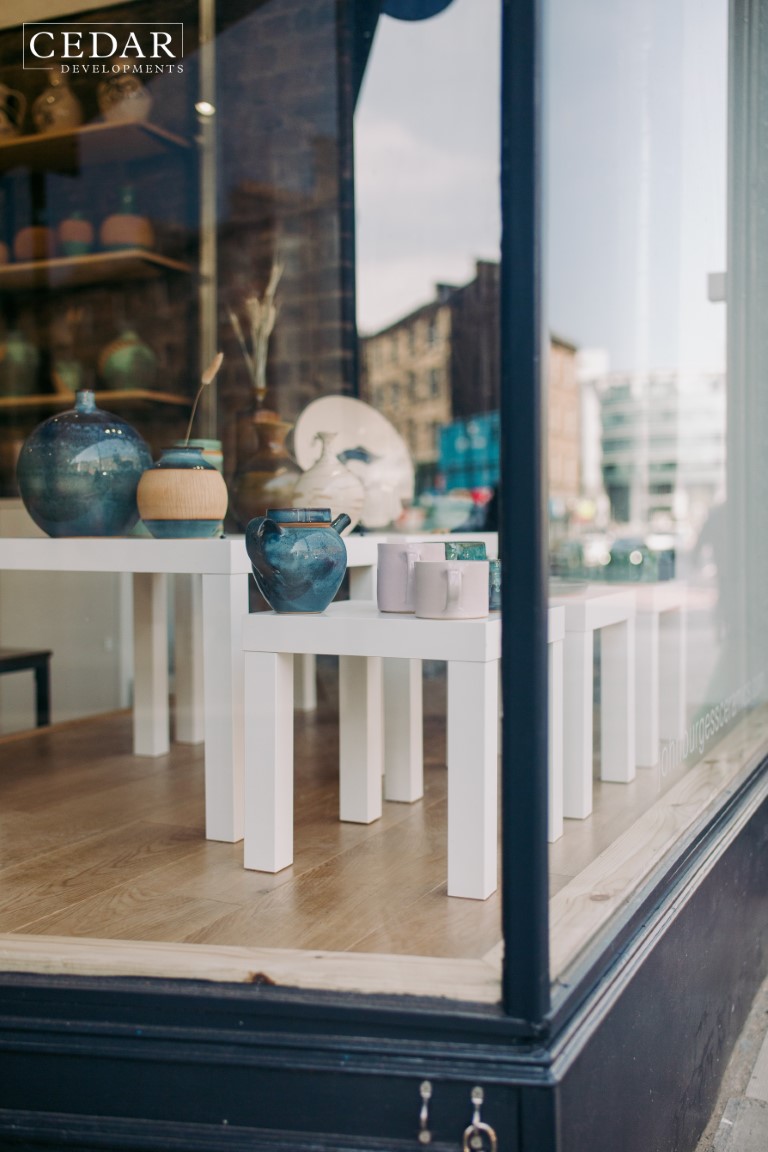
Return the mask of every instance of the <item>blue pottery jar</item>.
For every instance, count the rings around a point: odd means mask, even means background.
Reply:
[[[119,536],[128,533],[138,520],[136,493],[141,474],[153,464],[149,447],[140,435],[123,419],[97,408],[93,391],[83,390],[76,393],[74,408],[47,419],[33,431],[22,446],[17,465],[17,481],[22,500],[33,521],[50,536]]]
[[[331,603],[342,582],[347,566],[346,547],[340,535],[350,523],[350,517],[342,513],[332,521],[330,509],[268,509],[266,517],[251,520],[247,526],[245,542],[257,587],[272,608],[279,613],[321,613]]]

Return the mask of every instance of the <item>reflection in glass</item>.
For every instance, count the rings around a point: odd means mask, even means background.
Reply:
[[[742,623],[757,615],[759,600],[745,601],[735,562],[750,534],[749,509],[733,482],[738,473],[731,421],[737,387],[748,392],[755,382],[734,380],[726,345],[726,297],[728,4],[713,0],[697,6],[625,0],[606,11],[586,2],[549,3],[548,109],[548,311],[553,333],[549,369],[549,482],[551,605],[564,613],[563,808],[551,828],[553,975],[571,960],[690,826],[702,817],[745,759],[729,732],[750,730],[763,689],[763,669],[747,663]]]

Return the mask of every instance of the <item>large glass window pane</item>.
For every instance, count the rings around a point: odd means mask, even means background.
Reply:
[[[564,625],[563,643],[550,645],[551,666],[561,687],[551,701],[553,745],[550,839],[552,975],[559,978],[659,864],[696,828],[748,767],[764,738],[758,720],[765,693],[763,662],[744,640],[760,618],[763,592],[743,581],[745,547],[759,526],[741,477],[761,469],[754,447],[739,428],[745,400],[758,385],[742,368],[744,298],[732,298],[725,237],[737,207],[738,175],[729,171],[729,4],[723,0],[694,5],[628,1],[610,6],[552,0],[548,6],[548,198],[549,425],[550,617]]]
[[[294,659],[293,675],[261,673],[243,694],[242,620],[266,615],[270,602],[250,579],[243,535],[270,508],[327,507],[354,515],[356,526],[345,538],[350,570],[336,596],[374,617],[377,546],[428,543],[447,564],[446,545],[473,541],[495,559],[499,437],[499,272],[500,4],[453,0],[431,19],[400,21],[371,5],[319,0],[127,1],[85,11],[62,0],[55,14],[81,24],[174,21],[185,28],[183,68],[122,67],[137,83],[142,114],[105,115],[92,56],[54,78],[23,68],[22,10],[1,17],[0,67],[11,124],[0,136],[3,259],[0,263],[0,560],[0,644],[51,649],[53,729],[35,734],[31,678],[0,682],[0,734],[18,741],[18,765],[3,781],[2,820],[25,850],[10,907],[0,900],[0,932],[221,947],[235,967],[263,948],[265,972],[281,962],[274,949],[328,953],[318,965],[290,957],[284,982],[498,1001],[500,992],[497,796],[497,665],[489,660],[448,677],[444,653],[460,647],[411,648],[351,657],[322,642]],[[191,433],[224,476],[229,496],[222,547],[212,565],[169,567],[150,580],[151,564],[112,563],[123,542],[103,543],[104,569],[93,561],[94,544],[39,565],[32,573],[15,560],[38,535],[16,483],[13,458],[41,418],[70,407],[77,385],[94,386],[99,406],[119,413],[145,437],[154,456]],[[80,223],[85,247],[42,251],[25,260],[13,249],[18,232],[33,223],[59,244],[64,221]],[[68,91],[81,113],[48,137],[29,116],[48,86]],[[500,630],[486,561],[457,559],[480,578],[476,627]],[[102,884],[102,863],[121,838],[147,845],[132,863]],[[309,479],[324,444],[327,466],[344,475],[344,496]],[[62,842],[51,830],[47,796],[60,799],[77,832]],[[102,224],[116,209],[135,241],[108,244]],[[54,837],[53,877],[30,881],[30,856],[44,855]],[[198,384],[218,349],[224,360],[188,425]],[[66,808],[68,781],[82,773],[87,815]],[[359,973],[335,966],[339,952],[361,957]],[[30,913],[38,882],[57,894]],[[280,781],[271,793],[261,769],[268,759]],[[197,541],[173,539],[173,549],[192,557]],[[94,868],[83,867],[76,845],[93,852]],[[393,611],[391,633],[405,621]]]

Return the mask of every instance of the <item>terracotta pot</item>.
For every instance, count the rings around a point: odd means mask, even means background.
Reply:
[[[15,261],[24,262],[49,259],[55,255],[55,237],[52,229],[47,226],[37,224],[20,229],[14,240],[13,249]]]
[[[135,193],[132,186],[126,185],[121,189],[119,210],[105,218],[100,229],[100,243],[104,249],[115,250],[138,247],[143,248],[153,248],[155,244],[154,230],[149,219],[136,211]]]
[[[155,538],[207,538],[220,534],[228,502],[227,487],[220,472],[203,457],[201,449],[187,446],[164,449],[159,462],[143,473],[138,485],[137,500],[140,515],[147,529]]]
[[[108,217],[103,221],[100,231],[100,243],[103,248],[109,250],[117,250],[137,247],[142,248],[153,248],[155,243],[154,231],[150,222],[147,218],[139,215],[118,213]]]
[[[285,446],[285,438],[293,425],[281,420],[275,412],[259,411],[251,419],[252,428],[256,435],[257,443],[254,451],[238,464],[232,486],[232,506],[241,527],[245,530],[249,522],[255,518],[264,516],[268,508],[288,508],[292,506],[294,492],[301,470],[289,454]]]
[[[73,212],[70,216],[60,222],[58,229],[59,250],[63,256],[75,256],[87,254],[92,251],[94,244],[94,230],[92,224],[83,218],[81,213]]]

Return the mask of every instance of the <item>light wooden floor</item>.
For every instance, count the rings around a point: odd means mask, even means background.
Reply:
[[[425,730],[425,798],[414,805],[385,803],[382,820],[369,827],[338,822],[336,703],[331,676],[322,679],[318,716],[296,715],[295,864],[276,876],[244,871],[241,847],[204,840],[202,747],[174,745],[165,758],[133,758],[129,714],[117,713],[0,741],[0,932],[284,948],[317,949],[475,958],[483,956],[501,937],[498,895],[484,902],[447,898],[445,880],[446,785],[442,681],[427,683]]]
[[[136,758],[131,753],[131,719],[125,712],[0,738],[0,935],[152,942],[244,949],[300,949],[491,962],[501,936],[499,894],[483,902],[446,897],[446,784],[444,726],[445,678],[434,670],[425,679],[425,798],[412,805],[385,803],[382,819],[369,827],[338,822],[336,683],[333,665],[321,670],[318,713],[296,716],[295,864],[276,876],[244,871],[241,846],[209,842],[204,839],[202,747],[174,745],[168,757]],[[768,721],[762,716],[701,767],[662,782],[657,770],[640,769],[632,785],[595,783],[595,811],[587,821],[566,821],[564,837],[550,848],[553,975],[561,970],[624,899],[638,879],[674,841],[682,827],[713,801],[743,762],[768,740]],[[496,976],[478,967],[480,993],[493,998]]]

